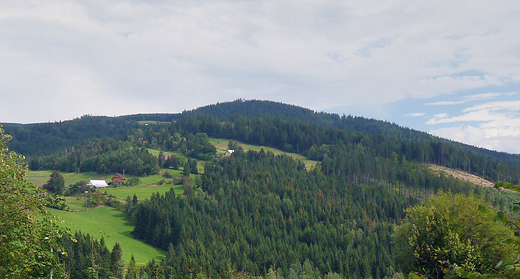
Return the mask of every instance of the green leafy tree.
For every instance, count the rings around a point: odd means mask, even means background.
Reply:
[[[57,171],[53,171],[49,179],[46,184],[43,185],[43,188],[52,193],[60,195],[63,194],[65,182],[64,184],[64,177]]]
[[[483,200],[470,196],[465,196],[461,194],[441,193],[437,196],[433,196],[422,205],[418,205],[406,210],[407,216],[402,224],[396,227],[393,237],[396,245],[396,257],[405,272],[411,272],[431,278],[457,277],[463,272],[474,275],[478,274],[503,277],[517,278],[518,274],[514,275],[496,267],[500,259],[511,259],[514,255],[514,246],[502,240],[512,237],[514,232],[502,223],[496,222],[486,214],[479,209],[484,206],[489,207]]]
[[[488,215],[489,217],[499,221],[513,228],[515,232],[513,237],[503,240],[504,242],[511,243],[515,244],[516,249],[515,252],[516,256],[513,260],[507,259],[503,259],[496,265],[500,266],[504,266],[506,269],[513,270],[511,269],[520,270],[519,264],[520,260],[520,218],[510,218],[502,211],[493,212],[490,208],[486,207],[481,207],[480,210]],[[494,186],[495,188],[500,189],[504,189],[511,190],[516,192],[520,192],[520,186],[509,182],[497,181]],[[516,201],[512,207],[512,212],[520,212],[520,201]]]
[[[50,214],[45,205],[46,199],[40,188],[24,179],[27,172],[23,156],[9,152],[5,142],[11,138],[4,133],[0,125],[0,261],[0,278],[37,278],[48,277],[52,274],[56,278],[60,278],[62,269],[56,254],[58,249],[57,241],[62,232],[57,225],[56,219]]]

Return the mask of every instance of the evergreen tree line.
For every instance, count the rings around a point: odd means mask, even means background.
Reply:
[[[235,139],[248,143],[272,146],[291,152],[296,152],[313,158],[314,150],[330,144],[360,144],[375,150],[377,154],[386,158],[395,152],[400,158],[419,162],[434,163],[476,174],[492,181],[501,180],[519,183],[518,168],[520,164],[520,156],[481,149],[436,138],[425,133],[401,127],[391,123],[358,117],[315,112],[299,107],[272,102],[235,100],[237,101],[208,106],[180,114],[157,114],[119,117],[115,118],[86,116],[70,121],[22,125],[18,124],[5,124],[5,130],[15,138],[8,144],[11,149],[25,155],[29,158],[35,155],[49,154],[79,144],[83,141],[108,137],[135,142],[140,142],[146,146],[165,150],[191,152],[190,156],[202,160],[208,160],[213,150],[210,144],[191,146],[189,137],[196,137],[196,133],[205,133],[210,136]],[[158,123],[147,126],[148,130],[142,131],[136,121],[141,119],[163,121],[171,124]],[[69,161],[68,167],[73,170],[74,164]]]
[[[86,115],[73,120],[48,123],[22,124],[4,124],[6,132],[12,136],[13,140],[8,143],[10,149],[26,156],[41,155],[46,155],[54,153],[62,149],[83,143],[86,140],[92,140],[110,137],[120,140],[124,140],[129,129],[138,125],[137,123],[128,121],[122,118],[104,117],[95,117]]]
[[[209,277],[266,276],[275,269],[282,276],[289,276],[293,265],[302,265],[307,261],[322,274],[336,274],[350,278],[380,278],[393,275],[398,269],[392,256],[393,252],[390,236],[393,230],[393,224],[399,224],[404,216],[403,209],[416,204],[427,196],[440,191],[462,192],[482,195],[499,207],[507,207],[515,197],[504,198],[472,184],[441,175],[434,175],[422,165],[412,162],[365,157],[356,167],[347,164],[351,159],[345,160],[350,153],[337,151],[313,171],[307,172],[303,164],[287,156],[277,156],[262,151],[258,152],[236,152],[235,156],[222,158],[217,162],[208,162],[199,183],[198,190],[187,187],[184,195],[178,196],[172,191],[162,195],[157,194],[142,203],[127,203],[127,212],[131,215],[135,225],[134,236],[162,249],[168,249],[167,259],[162,264],[162,270],[173,277],[185,277],[203,275]],[[378,175],[373,170],[388,170]],[[330,166],[325,166],[325,162],[330,162]]]
[[[404,160],[421,163],[432,163],[475,174],[492,181],[501,180],[514,181],[520,181],[519,169],[501,161],[479,153],[467,148],[462,148],[457,144],[431,137],[427,138],[422,137],[411,139],[391,133],[387,136],[383,133],[375,134],[359,131],[346,130],[299,120],[292,120],[276,116],[265,115],[261,117],[253,117],[239,116],[223,121],[210,115],[195,115],[176,122],[159,125],[154,125],[145,133],[138,130],[131,131],[131,138],[135,132],[143,136],[147,143],[155,143],[152,147],[175,151],[182,150],[183,143],[181,135],[190,135],[203,133],[213,137],[229,138],[251,144],[264,145],[281,149],[285,151],[298,153],[306,156],[310,159],[322,161],[338,148],[349,150],[361,149],[365,156],[380,157],[387,159],[393,159]]]
[[[395,273],[390,240],[393,225],[403,218],[403,209],[418,202],[416,198],[383,191],[378,187],[352,183],[341,176],[327,175],[318,170],[308,173],[302,164],[286,156],[275,156],[271,153],[257,152],[238,153],[233,158],[222,158],[219,162],[208,163],[201,179],[201,190],[188,189],[183,196],[176,196],[172,190],[164,195],[156,195],[141,203],[135,203],[131,210],[135,226],[134,236],[162,249],[168,249],[168,257],[162,264],[175,277],[183,278],[200,274],[210,278],[221,277],[231,277],[241,272],[253,276],[266,276],[273,267],[280,270],[280,275],[288,276],[293,265],[301,265],[308,261],[322,274],[336,273],[351,278],[373,277],[380,278]]]
[[[298,120],[290,120],[276,116],[252,117],[241,116],[222,122],[217,118],[209,115],[198,115],[166,124],[149,125],[146,131],[139,129],[128,129],[126,138],[136,146],[158,148],[167,151],[177,151],[201,160],[212,160],[216,150],[209,142],[208,135],[223,138],[230,138],[252,144],[265,145],[305,155],[310,159],[322,161],[330,157],[337,148],[363,153],[367,157],[404,160],[415,162],[437,164],[479,175],[492,181],[501,180],[516,182],[520,179],[517,168],[467,149],[463,149],[454,144],[436,139],[409,139],[393,135],[373,134],[362,132],[354,132]],[[85,144],[67,148],[54,155],[29,157],[29,169],[36,170],[40,168],[67,171],[96,171],[101,173],[121,171],[122,168],[129,173],[143,175],[157,172],[158,168],[152,156],[146,156],[142,149],[125,146],[123,142],[112,139],[102,139]],[[178,160],[172,164],[177,169],[183,163]]]
[[[210,144],[208,134],[201,132],[194,134],[187,130],[183,136],[175,131],[177,131],[174,126],[172,132],[164,124],[159,126],[160,128],[156,133],[151,126],[146,132],[141,129],[133,129],[128,132],[128,141],[134,143],[138,146],[144,146],[148,148],[160,149],[167,151],[175,151],[200,160],[209,160],[213,159],[216,151],[215,145]]]
[[[78,172],[82,171],[87,172],[110,173],[126,171],[124,172],[135,175],[148,175],[157,173],[159,170],[158,158],[149,153],[144,146],[140,148],[126,142],[120,141],[113,138],[104,138],[80,145],[67,148],[58,153],[42,156],[34,156],[29,159],[28,165],[31,170],[48,169],[69,172]]]
[[[246,100],[238,99],[231,102],[219,103],[202,107],[189,111],[184,111],[180,117],[176,116],[177,120],[200,114],[209,114],[220,119],[222,121],[239,116],[258,117],[262,117],[267,114],[293,120],[300,120],[323,126],[327,126],[355,132],[363,132],[374,135],[395,136],[415,141],[422,140],[434,140],[453,145],[459,149],[470,151],[499,160],[513,166],[520,167],[520,156],[503,152],[499,152],[480,148],[460,143],[452,142],[435,137],[427,133],[400,126],[394,123],[357,116],[347,115],[341,115],[330,113],[312,111],[312,110],[292,105],[269,101],[251,100]]]
[[[76,232],[72,237],[63,237],[59,239],[59,244],[63,249],[65,253],[60,255],[60,260],[64,265],[64,273],[70,278],[84,279],[97,278],[124,278],[125,270],[126,266],[123,260],[123,251],[121,245],[116,242],[111,251],[107,248],[103,236],[99,241],[88,234],[84,234],[80,232]]]
[[[298,120],[320,126],[329,127],[355,132],[362,132],[372,136],[374,135],[393,136],[415,142],[425,141],[435,143],[443,143],[434,151],[436,155],[428,154],[430,162],[436,161],[454,163],[456,168],[469,170],[473,172],[481,172],[485,174],[489,168],[481,163],[473,163],[475,158],[464,158],[459,154],[459,158],[443,157],[448,152],[443,152],[442,147],[459,149],[468,152],[486,156],[503,162],[510,166],[520,167],[520,156],[483,149],[434,137],[426,133],[399,126],[393,123],[360,117],[348,116],[314,111],[300,107],[268,101],[250,100],[240,100],[215,104],[184,112],[180,114],[146,114],[115,117],[99,117],[85,116],[73,120],[53,123],[21,124],[4,124],[7,133],[12,135],[15,139],[8,143],[10,149],[27,156],[49,154],[53,153],[63,148],[72,146],[88,140],[111,137],[121,140],[125,140],[129,130],[142,127],[136,122],[142,120],[155,121],[159,124],[165,122],[179,122],[189,119],[198,118],[205,114],[211,115],[216,119],[215,123],[231,121],[240,117],[253,118],[262,118],[267,115],[271,115],[288,120]],[[297,142],[289,143],[293,149],[297,151]],[[213,135],[212,131],[205,129],[200,131]],[[262,142],[261,138],[267,138],[265,134],[258,138],[258,142]],[[510,181],[509,177],[501,177],[501,179]],[[307,150],[300,145],[300,152]],[[208,122],[202,125],[208,128]]]

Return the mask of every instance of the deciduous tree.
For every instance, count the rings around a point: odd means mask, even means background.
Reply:
[[[57,171],[53,171],[49,179],[46,184],[43,185],[43,188],[47,190],[51,193],[57,194],[59,195],[63,194],[65,182],[64,184],[64,177]]]
[[[57,279],[63,271],[58,261],[56,240],[60,237],[61,231],[57,225],[57,221],[50,214],[45,205],[45,197],[40,188],[31,183],[24,178],[27,172],[23,156],[9,152],[5,142],[11,137],[5,135],[0,125],[0,260],[0,278],[34,278],[47,277],[53,274]]]
[[[401,265],[405,272],[412,272],[432,278],[443,278],[461,268],[474,274],[497,275],[504,278],[512,274],[504,274],[502,269],[496,268],[497,263],[503,259],[508,259],[514,256],[514,246],[502,241],[512,236],[514,232],[502,223],[494,221],[478,208],[486,205],[483,200],[470,196],[460,194],[442,193],[437,196],[432,197],[422,205],[415,206],[406,210],[407,216],[403,223],[396,227],[394,235],[397,260]]]

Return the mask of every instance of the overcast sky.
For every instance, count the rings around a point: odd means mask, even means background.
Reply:
[[[136,1],[89,0],[81,1],[20,1],[0,2],[0,122],[32,123],[72,119],[84,115],[116,115],[163,112],[175,113],[218,102],[231,101],[239,98],[277,101],[322,111],[380,119],[474,145],[512,153],[520,153],[520,1],[482,1],[478,0],[426,1],[304,1],[234,1],[166,1],[158,0]]]

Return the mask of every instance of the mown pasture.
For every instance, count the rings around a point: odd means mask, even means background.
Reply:
[[[308,169],[313,169],[316,165],[318,161],[308,160],[305,156],[295,153],[291,153],[287,152],[274,148],[265,146],[261,146],[248,144],[242,143],[244,142],[234,141],[246,151],[254,151],[258,152],[263,149],[266,152],[271,152],[276,155],[286,154],[294,159],[302,161],[306,165]],[[210,143],[216,147],[218,153],[223,154],[228,150],[229,139],[210,138]]]
[[[129,219],[122,212],[110,207],[98,207],[80,212],[70,212],[59,210],[52,210],[52,214],[58,217],[65,222],[61,226],[68,228],[72,231],[81,231],[99,239],[103,237],[107,246],[111,250],[116,241],[120,243],[123,249],[125,263],[129,263],[132,253],[138,265],[143,265],[147,263],[152,259],[159,260],[165,257],[165,252],[133,238],[131,234],[133,227]]]
[[[178,195],[184,192],[182,185],[168,184],[158,186],[150,186],[126,187],[110,188],[106,188],[107,194],[112,195],[119,199],[126,199],[128,196],[133,197],[134,193],[137,196],[138,200],[143,200],[147,199],[151,197],[153,193],[163,194],[169,191],[173,188],[177,196]]]
[[[114,174],[101,174],[88,172],[80,173],[75,173],[77,172],[72,173],[60,172],[60,174],[64,177],[65,183],[65,188],[79,181],[83,180],[87,182],[92,179],[99,180],[105,180],[109,182]],[[25,178],[29,181],[36,185],[41,186],[45,184],[49,179],[52,172],[51,170],[43,170],[39,171],[29,171]]]

